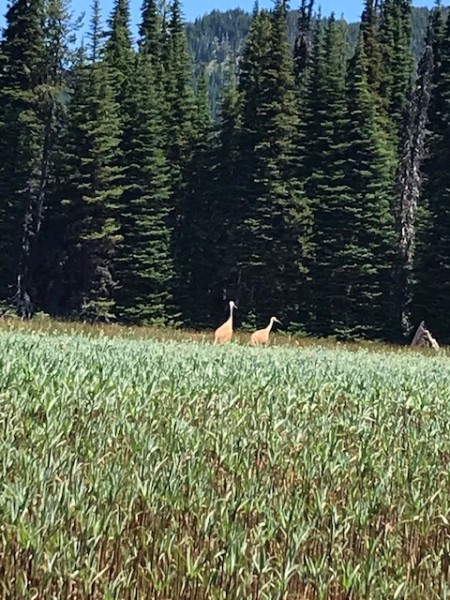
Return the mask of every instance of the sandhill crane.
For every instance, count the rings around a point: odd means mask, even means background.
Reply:
[[[281,324],[281,323],[277,318],[273,316],[270,320],[269,324],[266,328],[258,330],[253,333],[250,338],[250,344],[255,345],[267,344],[269,340],[269,335],[272,328],[274,322]]]
[[[237,309],[237,307],[233,301],[229,301],[230,315],[226,322],[219,327],[215,330],[214,340],[214,344],[220,344],[230,342],[232,338],[233,332],[233,309]]]

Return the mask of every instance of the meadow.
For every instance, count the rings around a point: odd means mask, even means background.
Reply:
[[[364,348],[287,344],[258,349],[237,343],[214,347],[208,337],[142,337],[130,331],[118,336],[87,331],[15,326],[0,328],[0,599],[153,599],[158,600],[193,599],[439,599],[450,597],[450,358],[446,355],[390,349],[384,352]]]

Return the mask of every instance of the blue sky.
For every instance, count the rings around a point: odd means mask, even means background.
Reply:
[[[192,20],[214,9],[224,10],[239,7],[247,11],[251,11],[254,4],[254,0],[185,0],[182,3],[184,16],[186,20]],[[363,1],[347,0],[315,0],[316,7],[321,7],[323,16],[328,16],[333,10],[338,18],[342,14],[348,21],[354,21],[359,19],[362,9]],[[74,15],[78,15],[84,11],[86,14],[85,22],[87,21],[90,9],[91,0],[72,0],[72,7]],[[133,24],[136,24],[140,18],[140,8],[143,0],[130,0]],[[101,0],[103,18],[106,19],[110,13],[113,4],[113,0]],[[8,2],[8,0],[0,0],[0,26],[4,25],[4,16]],[[433,0],[413,0],[414,6],[432,6],[434,2]],[[270,8],[273,4],[273,0],[259,0],[260,7],[265,8]],[[290,4],[292,9],[297,9],[301,0],[292,0]]]

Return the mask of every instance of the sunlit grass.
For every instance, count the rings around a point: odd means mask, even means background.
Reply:
[[[99,328],[44,322],[4,325],[0,330],[0,598],[146,599],[311,598],[430,599],[448,597],[450,557],[450,402],[450,362],[445,354],[424,355],[403,350],[386,353],[340,347],[277,345],[283,336],[274,337],[272,348],[253,348],[239,343],[214,348],[211,335],[151,329]]]
[[[178,328],[151,326],[130,326],[112,323],[85,323],[78,321],[68,321],[52,319],[46,316],[39,317],[39,313],[32,321],[22,321],[18,318],[0,319],[0,331],[7,331],[38,332],[56,334],[83,335],[89,337],[105,336],[139,340],[193,342],[212,344],[214,339],[214,330],[199,331],[186,328]],[[296,348],[313,347],[336,349],[346,349],[352,351],[367,349],[373,352],[417,352],[434,355],[436,351],[423,348],[410,349],[407,345],[389,344],[359,339],[344,341],[338,341],[332,337],[323,339],[312,338],[301,333],[294,334],[286,332],[281,327],[271,332],[269,345],[274,346],[292,346]],[[248,345],[252,330],[238,329],[234,331],[233,344]],[[442,348],[440,354],[448,353],[446,349]]]

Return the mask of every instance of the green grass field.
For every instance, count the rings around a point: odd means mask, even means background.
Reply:
[[[0,330],[0,599],[268,599],[427,599],[450,597],[450,360],[444,353],[432,355],[402,350],[375,353],[367,349],[285,345],[259,349],[237,344],[220,347],[194,340],[153,339],[124,330],[120,336],[26,327],[8,326]]]

